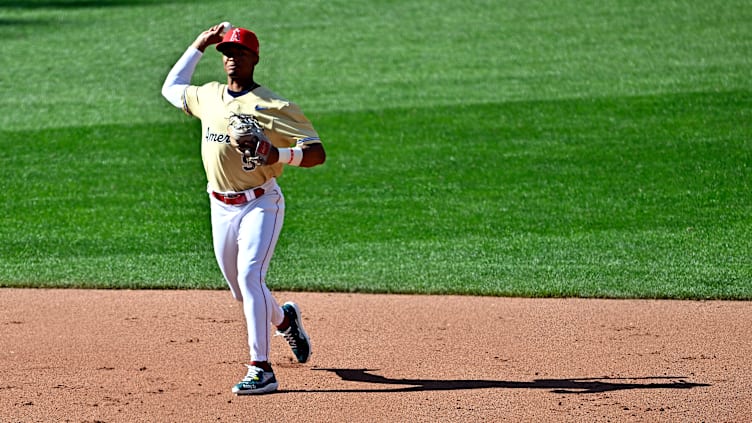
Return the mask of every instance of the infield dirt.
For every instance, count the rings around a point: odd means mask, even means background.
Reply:
[[[274,292],[279,302],[294,300],[300,305],[305,326],[312,338],[313,356],[309,363],[297,364],[282,337],[272,339],[272,361],[281,389],[271,395],[238,397],[229,390],[245,373],[247,350],[241,307],[226,291],[141,291],[0,289],[0,422],[97,421],[291,421],[362,422],[385,421],[638,421],[653,422],[698,421],[731,422],[752,421],[752,302],[571,299],[530,299],[475,297],[339,294]]]

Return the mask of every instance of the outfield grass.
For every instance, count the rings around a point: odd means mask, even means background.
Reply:
[[[323,137],[330,157],[325,167],[287,170],[281,181],[288,201],[286,223],[268,279],[274,289],[479,294],[489,295],[752,299],[752,88],[749,77],[752,66],[752,12],[743,1],[591,2],[434,2],[290,2],[283,8],[271,1],[232,15],[236,2],[58,1],[0,2],[0,37],[5,39],[0,56],[0,135],[3,185],[0,224],[0,286],[224,288],[211,251],[205,182],[198,152],[199,124],[168,105],[158,94],[165,73],[202,28],[223,20],[254,26],[262,41],[260,81],[301,104]],[[209,51],[197,70],[194,83],[222,77],[218,53]]]

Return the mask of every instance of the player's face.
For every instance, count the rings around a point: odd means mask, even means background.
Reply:
[[[233,46],[228,46],[223,51],[223,62],[225,71],[229,77],[237,79],[252,77],[254,68],[258,61],[258,56],[253,52],[246,48]]]

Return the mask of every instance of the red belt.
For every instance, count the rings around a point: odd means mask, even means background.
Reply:
[[[231,205],[240,205],[245,204],[250,201],[245,193],[229,194],[223,194],[216,192],[212,192],[212,196],[218,200],[226,204]],[[250,200],[261,197],[265,193],[264,189],[259,187],[252,190],[254,197]]]

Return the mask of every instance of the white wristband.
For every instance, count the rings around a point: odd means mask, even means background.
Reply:
[[[279,148],[279,157],[278,161],[281,163],[294,166],[299,166],[302,160],[303,156],[303,151],[301,147],[296,147],[294,148]]]

